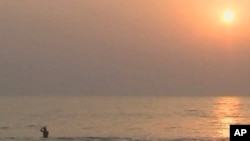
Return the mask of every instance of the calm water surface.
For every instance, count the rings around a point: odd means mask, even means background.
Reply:
[[[113,141],[128,140],[139,140],[187,141],[197,140],[204,141],[214,141],[226,139],[229,135],[229,124],[250,124],[250,110],[248,110],[250,106],[250,98],[246,97],[175,97],[159,96],[155,97],[151,96],[109,96],[105,97],[99,96],[42,96],[36,97],[20,96],[16,97],[12,96],[0,96],[0,140],[41,140],[41,134],[39,131],[40,127],[46,125],[50,132],[50,138],[47,140],[69,140],[96,141],[109,140]]]

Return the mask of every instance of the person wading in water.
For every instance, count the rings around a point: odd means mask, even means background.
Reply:
[[[49,132],[46,127],[46,126],[42,127],[40,130],[43,134],[43,138],[48,138]]]

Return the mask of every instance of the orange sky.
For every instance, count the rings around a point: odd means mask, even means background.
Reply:
[[[0,93],[57,93],[110,94],[116,93],[131,94],[155,93],[160,94],[173,93],[177,94],[188,93],[194,94],[201,93],[245,93],[250,92],[248,86],[250,79],[248,74],[250,54],[249,39],[250,25],[249,27],[250,12],[248,6],[250,2],[246,0],[204,0],[200,1],[192,0],[183,0],[179,1],[173,0],[99,0],[59,0],[46,0],[40,1],[26,0],[18,1],[0,0],[0,13],[1,21],[0,25],[1,49],[0,56],[1,74],[4,74],[0,84],[5,86]],[[230,9],[234,14],[234,20],[230,23],[223,22],[223,13]]]

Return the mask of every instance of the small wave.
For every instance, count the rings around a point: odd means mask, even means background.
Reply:
[[[179,127],[176,126],[172,126],[168,127],[163,128],[165,129],[175,129]]]
[[[35,125],[32,124],[28,125],[28,127],[33,128],[37,126]]]
[[[87,130],[90,130],[94,128],[95,127],[85,127],[81,129]]]
[[[170,141],[229,141],[229,139],[227,138],[179,138],[181,139],[177,139],[169,140]],[[161,140],[164,141],[169,141],[167,140]]]
[[[70,140],[79,141],[135,141],[131,138],[127,138],[111,137],[59,137],[56,139],[64,141],[72,141]]]
[[[1,128],[0,126],[0,129],[5,130],[9,129],[10,128],[6,126],[2,126]]]

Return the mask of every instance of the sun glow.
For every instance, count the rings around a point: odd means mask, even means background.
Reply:
[[[234,15],[232,11],[226,11],[223,16],[225,22],[230,23],[233,21]]]
[[[239,106],[241,102],[239,98],[235,97],[219,97],[215,99],[215,106],[214,111],[215,117],[217,117],[219,128],[217,131],[220,136],[223,137],[228,137],[229,135],[229,125],[232,124],[237,124],[241,122],[241,119],[239,118],[237,118],[242,111],[240,111]]]

